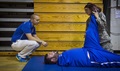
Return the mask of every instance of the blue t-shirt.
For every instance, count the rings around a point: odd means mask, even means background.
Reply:
[[[28,21],[23,23],[17,28],[12,37],[11,41],[14,42],[16,42],[19,38],[21,40],[28,39],[26,35],[27,33],[31,33],[33,35],[37,34],[36,33],[35,27],[33,26],[31,21],[30,20]]]
[[[61,66],[70,66],[77,67],[90,66],[90,61],[88,57],[87,56],[87,50],[86,50],[83,48],[74,48],[76,49],[71,49],[66,51],[59,55],[57,64]]]

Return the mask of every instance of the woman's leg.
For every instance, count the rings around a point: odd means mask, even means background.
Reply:
[[[104,49],[109,51],[112,52],[113,52],[113,48],[112,50],[113,45],[109,42],[105,42],[100,45],[104,48]]]

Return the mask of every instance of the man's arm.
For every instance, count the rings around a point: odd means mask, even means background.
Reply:
[[[30,33],[26,34],[26,36],[27,36],[29,40],[33,40],[39,42],[37,43],[41,43],[45,46],[47,46],[47,43],[45,41],[41,40],[37,37],[37,35],[32,36]]]
[[[40,40],[40,39],[36,34],[32,36],[35,37],[35,38]],[[43,41],[42,39],[41,41]]]

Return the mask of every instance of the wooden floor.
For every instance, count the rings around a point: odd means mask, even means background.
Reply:
[[[25,66],[27,62],[20,62],[14,57],[16,56],[0,56],[0,71],[22,71],[23,67]]]

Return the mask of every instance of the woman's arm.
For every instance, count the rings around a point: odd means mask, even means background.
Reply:
[[[90,20],[90,18],[88,18],[86,22],[86,27],[85,32],[87,30]]]
[[[97,23],[98,23],[101,28],[105,28],[106,24],[106,17],[102,12],[98,13],[99,12],[93,12],[96,18]]]

